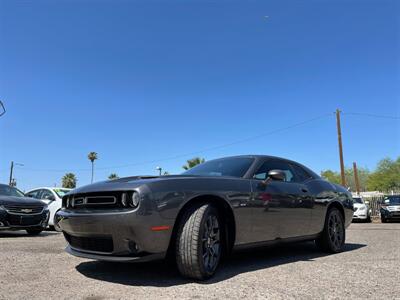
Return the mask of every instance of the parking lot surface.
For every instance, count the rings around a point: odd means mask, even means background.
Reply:
[[[181,278],[176,270],[167,263],[159,262],[136,264],[128,264],[97,262],[73,257],[64,252],[65,243],[62,234],[49,231],[37,237],[29,237],[23,232],[0,232],[0,299],[135,299],[204,298],[213,299],[236,298],[258,299],[265,298],[275,299],[310,298],[327,299],[342,298],[363,299],[367,298],[400,299],[400,223],[379,224],[352,224],[347,231],[347,244],[344,252],[336,255],[327,255],[318,251],[312,243],[307,243],[259,249],[235,254],[224,262],[216,276],[207,282],[193,282]]]

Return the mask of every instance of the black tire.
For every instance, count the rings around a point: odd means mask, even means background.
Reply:
[[[383,217],[381,217],[381,223],[387,223],[387,219]]]
[[[36,236],[40,234],[43,230],[44,229],[28,229],[26,230],[28,234],[28,235],[32,236]]]
[[[325,252],[332,253],[338,253],[342,251],[345,243],[345,229],[343,216],[341,212],[336,208],[334,207],[329,209],[326,216],[324,228],[319,238],[315,240],[316,245]]]
[[[180,273],[185,277],[200,280],[204,280],[209,278],[214,275],[220,261],[223,247],[223,240],[222,224],[217,209],[209,203],[195,206],[188,209],[184,214],[180,222],[177,234],[175,253],[177,266]]]
[[[370,214],[369,216],[368,214],[366,221],[366,223],[371,223],[372,221]]]

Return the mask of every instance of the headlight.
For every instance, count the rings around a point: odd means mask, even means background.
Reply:
[[[0,210],[5,210],[5,208],[4,207],[0,205]]]
[[[367,209],[365,208],[367,207],[363,206],[358,209],[361,211],[363,211]]]
[[[122,196],[121,200],[121,204],[125,207],[129,206],[128,205],[128,201],[127,197],[128,197],[126,193],[123,193]]]
[[[130,198],[129,201],[129,206],[133,208],[139,207],[138,206],[140,201],[140,197],[138,193],[137,192],[133,192],[129,198]]]

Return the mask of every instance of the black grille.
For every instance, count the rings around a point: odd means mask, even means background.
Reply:
[[[16,215],[8,214],[7,218],[7,222],[12,226],[33,226],[37,225],[39,226],[43,220],[43,215],[26,216],[24,215]]]
[[[43,211],[43,207],[45,206],[31,205],[4,205],[4,207],[8,212],[16,214],[22,214],[26,215],[35,214],[39,214]]]
[[[113,250],[113,242],[111,237],[80,237],[69,235],[71,234],[64,233],[66,239],[71,246],[75,248],[89,251],[104,252],[111,253]]]
[[[86,197],[86,203],[89,204],[114,204],[116,201],[116,197],[112,196],[94,196],[90,197]]]
[[[88,208],[93,209],[100,208],[98,209],[113,208],[121,208],[124,206],[121,204],[122,192],[96,192],[92,193],[80,194],[68,195],[64,196],[62,201],[63,207],[67,207],[70,209],[77,209]]]

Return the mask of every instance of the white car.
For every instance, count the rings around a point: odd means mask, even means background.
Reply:
[[[28,191],[25,195],[29,197],[41,200],[48,205],[49,211],[50,211],[49,226],[53,226],[56,231],[61,231],[59,227],[54,225],[54,217],[57,211],[61,209],[62,205],[62,197],[73,189],[50,187],[41,187]]]
[[[367,222],[371,222],[371,211],[369,207],[365,204],[364,200],[360,197],[356,196],[358,197],[353,197],[353,202],[354,210],[355,210],[353,214],[353,221],[356,220],[361,220]]]

